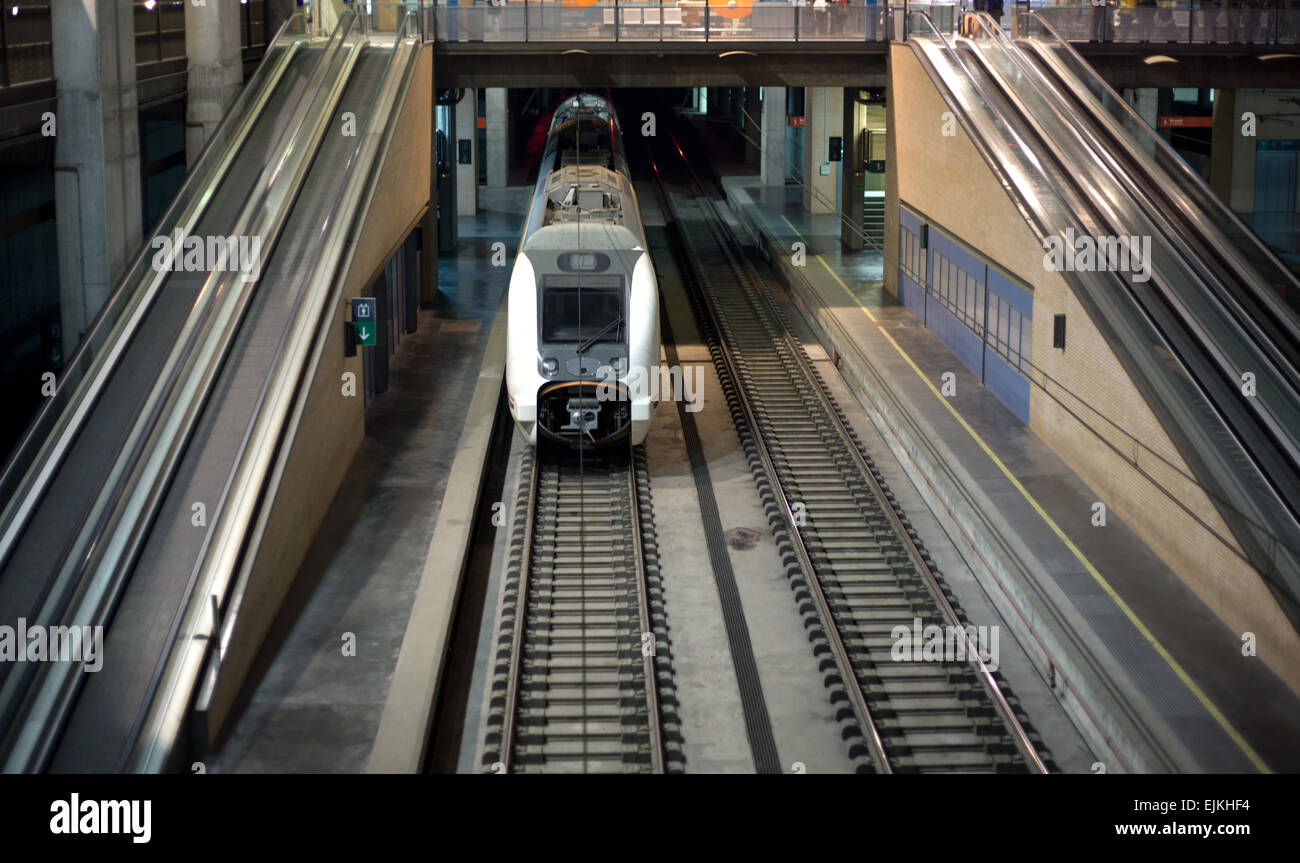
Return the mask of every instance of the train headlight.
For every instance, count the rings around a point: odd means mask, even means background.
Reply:
[[[548,376],[552,376],[556,374],[558,370],[558,361],[554,358],[544,358],[541,365],[544,371]]]

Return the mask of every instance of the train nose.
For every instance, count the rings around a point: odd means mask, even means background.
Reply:
[[[616,386],[613,393],[602,393],[597,382],[568,382],[545,386],[539,393],[538,404],[539,429],[546,437],[573,445],[580,444],[599,444],[615,440],[627,433],[631,421],[630,403],[626,389],[621,384]]]

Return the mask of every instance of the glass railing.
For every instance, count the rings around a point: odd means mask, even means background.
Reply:
[[[375,35],[382,34],[391,34],[403,39],[412,37],[418,40],[426,17],[424,3],[416,0],[350,0],[350,8],[354,11],[363,33]],[[427,9],[432,10],[434,4],[430,3]]]
[[[1300,26],[1300,3],[1295,0],[1137,0],[1112,0],[1104,6],[1093,6],[1090,0],[1070,0],[1066,2],[1038,2],[1014,4],[1021,8],[1032,8],[1067,41],[1132,43],[1296,45]]]
[[[772,0],[601,0],[585,3],[580,0],[492,0],[483,4],[431,4],[425,14],[435,40],[446,42],[520,42],[571,41],[575,42],[758,41],[795,41],[854,42],[886,40],[887,3],[868,0],[848,0],[844,2]]]
[[[953,33],[963,13],[974,10],[973,0],[924,3],[857,0],[841,3],[814,0],[533,0],[470,0],[466,2],[417,2],[424,38],[445,42],[506,42],[559,41],[588,42],[749,41],[878,41],[889,39],[891,14],[901,22],[906,13],[926,14],[940,33]],[[1090,0],[1018,3],[1007,0],[1001,23],[1008,25],[1016,7],[1040,12],[1067,40],[1076,42],[1296,44],[1300,33],[1300,0],[1111,0],[1104,6],[1094,6]]]

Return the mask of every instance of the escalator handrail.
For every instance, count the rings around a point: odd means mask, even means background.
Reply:
[[[1300,277],[1285,264],[1272,248],[1268,246],[1177,152],[1168,142],[1146,123],[1131,105],[1114,90],[1087,62],[1070,43],[1062,38],[1052,25],[1037,12],[1027,10],[1024,14],[1051,37],[1047,39],[1027,33],[1024,38],[1060,49],[1070,60],[1071,72],[1085,71],[1091,73],[1084,86],[1094,85],[1108,96],[1129,118],[1133,128],[1139,131],[1147,142],[1163,152],[1165,158],[1158,167],[1169,173],[1168,165],[1174,165],[1179,175],[1171,178],[1179,188],[1191,193],[1202,209],[1214,211],[1213,215],[1233,228],[1233,232],[1224,232],[1219,221],[1210,222],[1233,245],[1249,245],[1249,253],[1267,261],[1291,295],[1300,299]],[[1117,122],[1113,112],[1101,107],[1101,112]],[[1294,318],[1296,309],[1287,309]]]
[[[347,179],[340,183],[309,258],[314,262],[294,300],[292,312],[276,350],[271,370],[241,443],[224,495],[214,512],[216,521],[191,574],[189,600],[169,631],[169,649],[153,676],[150,699],[135,724],[133,749],[125,754],[120,768],[136,772],[154,772],[162,766],[178,734],[209,655],[225,655],[236,622],[255,555],[252,550],[258,506],[268,498],[263,493],[282,441],[298,400],[309,353],[328,333],[342,285],[338,277],[348,248],[353,248],[366,205],[355,206],[359,197],[373,198],[375,182],[398,118],[397,102],[413,77],[420,49],[416,12],[407,10],[356,144],[339,176]],[[206,598],[213,596],[226,597],[217,619]],[[411,49],[404,68],[397,69],[403,46]],[[391,105],[381,129],[378,122],[383,107]],[[357,172],[358,164],[372,166],[365,176]]]
[[[1095,131],[1062,109],[1051,92],[1051,81],[1042,81],[1041,71],[1033,67],[987,13],[975,13],[982,24],[981,35],[972,44],[995,45],[1022,78],[1042,107],[1089,152],[1120,197],[1104,195],[1097,182],[1090,182],[1092,199],[1115,201],[1130,214],[1130,218],[1110,223],[1113,234],[1122,235],[1134,234],[1132,216],[1147,222],[1140,232],[1161,239],[1172,264],[1182,268],[1182,272],[1168,273],[1152,282],[1162,287],[1166,301],[1179,310],[1190,330],[1196,333],[1204,351],[1213,358],[1225,379],[1236,381],[1241,370],[1251,370],[1277,392],[1278,400],[1252,399],[1246,403],[1291,465],[1300,469],[1300,399],[1300,372],[1233,295],[1231,284],[1202,258],[1178,229],[1171,224],[1164,210],[1147,197],[1142,187],[1129,181],[1128,172],[1096,136]],[[1036,129],[1038,122],[1002,70],[994,69],[993,74]],[[1060,146],[1059,135],[1039,133],[1045,145],[1055,152]],[[1200,286],[1194,294],[1184,289],[1187,285]],[[987,64],[989,58],[981,51],[976,54]],[[1057,155],[1058,163],[1069,164],[1069,160]],[[1091,180],[1094,175],[1086,171],[1082,174]]]
[[[1291,484],[1274,472],[1289,470],[1294,477],[1300,464],[1300,396],[1296,389],[1300,376],[1277,351],[1255,321],[1237,307],[1229,289],[1211,268],[1207,269],[1179,231],[1167,224],[1167,215],[1133,184],[1125,181],[1127,172],[1091,132],[1065,113],[1044,88],[1039,70],[1028,67],[1028,62],[987,13],[980,13],[981,35],[972,45],[994,45],[1060,129],[1068,130],[1104,169],[1098,176],[1109,176],[1112,186],[1099,185],[1091,172],[1084,171],[1090,200],[1109,201],[1130,214],[1122,223],[1111,220],[1110,229],[1124,235],[1134,233],[1134,225],[1146,220],[1137,233],[1154,230],[1167,261],[1182,272],[1161,273],[1152,260],[1154,283],[1169,306],[1176,309],[1197,350],[1212,360],[1223,380],[1234,381],[1241,368],[1255,371],[1261,385],[1277,393],[1277,399],[1248,399],[1244,416],[1264,433],[1261,437],[1239,425],[1243,405],[1220,388],[1210,400],[1275,493],[1279,503],[1295,516],[1298,501],[1286,493]],[[1073,163],[1060,149],[1062,136],[1041,128],[1003,70],[995,68],[983,49],[974,54],[990,71],[1060,165]]]
[[[239,291],[244,273],[210,273],[121,451],[94,498],[89,517],[78,526],[54,573],[44,602],[33,618],[42,623],[67,622],[81,626],[106,624],[166,488],[168,478],[238,326],[242,299],[252,291],[245,283]],[[355,20],[354,12],[344,11],[306,87],[307,97],[299,102],[236,221],[234,234],[246,234],[250,225],[260,222],[270,249],[314,149],[302,147],[302,131],[310,119],[317,139],[332,112],[322,118],[316,115],[318,98],[326,82],[340,73],[337,64],[348,59],[343,50]],[[82,679],[76,668],[50,662],[28,675],[9,674],[0,688],[0,706],[17,717],[3,733],[5,770],[39,770],[50,757]],[[330,92],[342,91],[338,81]]]
[[[1040,76],[1062,104],[1072,97],[1084,106],[1092,123],[1070,110],[1070,118],[1076,127],[1088,126],[1112,162],[1111,146],[1116,144],[1138,172],[1130,188],[1139,189],[1149,201],[1148,209],[1165,219],[1165,213],[1178,213],[1190,225],[1193,253],[1203,269],[1217,276],[1217,299],[1259,346],[1260,350],[1275,356],[1284,381],[1300,381],[1300,372],[1294,359],[1299,353],[1296,312],[1277,293],[1274,287],[1286,290],[1286,284],[1271,285],[1241,244],[1223,232],[1207,212],[1224,210],[1221,200],[1205,185],[1180,185],[1159,160],[1135,145],[1130,132],[1096,97],[1051,47],[1041,40],[1029,39],[1012,42],[1014,56],[1026,75]],[[1170,238],[1183,242],[1184,228],[1175,225]],[[1176,160],[1181,170],[1188,167],[1178,156],[1164,153],[1164,160]],[[1033,48],[1033,61],[1021,47],[1021,41],[1028,42]],[[1118,168],[1126,177],[1133,173],[1126,165]],[[1278,272],[1286,282],[1291,274]],[[1141,125],[1151,135],[1149,126]]]
[[[119,282],[67,364],[54,393],[41,407],[0,472],[0,568],[4,565],[13,546],[139,327],[167,277],[146,264],[154,258],[153,242],[146,242],[126,276]],[[160,220],[154,238],[180,230],[188,236],[211,201],[211,189],[224,178],[264,106],[290,62],[300,38],[289,29],[304,22],[299,12],[283,24],[271,45],[284,48],[275,63],[260,67],[214,132],[196,164]]]

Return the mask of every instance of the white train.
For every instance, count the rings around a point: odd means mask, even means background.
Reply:
[[[660,349],[657,282],[623,151],[620,126],[611,105],[604,97],[584,93],[564,101],[554,114],[509,286],[506,373],[509,407],[516,424],[532,446],[543,438],[576,446],[603,446],[626,440],[641,444],[648,434],[656,399]]]

